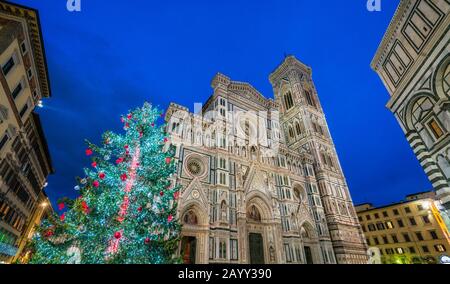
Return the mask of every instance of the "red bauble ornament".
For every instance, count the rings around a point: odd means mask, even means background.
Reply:
[[[142,212],[142,207],[140,207],[136,210],[138,210],[138,212]]]
[[[130,146],[126,145],[125,144],[124,149],[128,149],[129,147]]]
[[[143,136],[143,132],[141,132],[143,131],[139,132],[139,138],[142,138]]]
[[[100,172],[98,176],[100,179],[104,179],[105,178],[105,174],[102,172],[101,173]]]
[[[122,233],[119,231],[115,233],[114,236],[116,239],[120,239],[122,237]]]
[[[168,142],[168,138],[166,136],[164,139],[164,143]]]
[[[128,177],[127,176],[126,174],[122,174],[120,177],[122,181],[126,181]]]
[[[153,123],[150,125],[153,127],[156,125]]]
[[[89,208],[86,202],[84,201],[82,201],[81,204],[83,211],[85,214],[89,213]]]
[[[62,202],[58,204],[58,208],[59,210],[63,210],[65,208],[65,204]]]
[[[171,222],[173,220],[173,216],[171,215],[169,215],[167,220],[169,221],[167,222]]]
[[[181,192],[177,191],[173,194],[175,200],[177,200],[179,197],[180,193]]]
[[[85,150],[86,155],[89,156],[93,154],[93,153],[92,149],[89,148]]]
[[[99,180],[98,182],[97,180],[93,182],[93,186],[97,188],[99,187]]]
[[[116,164],[118,164],[122,163],[124,159],[121,157],[116,160]]]
[[[170,156],[169,158],[168,156],[165,160],[166,164],[170,164],[171,160]]]
[[[54,235],[54,232],[51,230],[49,230],[45,232],[44,236],[46,237],[50,237]]]
[[[97,167],[97,163],[95,162],[96,161],[92,162],[91,166],[95,168]]]
[[[165,195],[164,194],[161,190],[160,195],[161,196]]]
[[[132,114],[128,114],[127,117],[127,119],[132,119]]]
[[[148,244],[150,242],[150,238],[147,237],[144,241],[145,244]]]
[[[64,221],[65,219],[65,213],[63,213],[60,217],[60,221]]]

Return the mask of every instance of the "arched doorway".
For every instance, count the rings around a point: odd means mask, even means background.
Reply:
[[[197,248],[197,240],[196,236],[186,235],[182,237],[180,254],[182,258],[184,264],[196,264]],[[196,213],[194,209],[189,209],[184,213],[182,220],[184,225],[191,226],[198,226],[198,218]]]
[[[250,232],[248,237],[249,247],[250,264],[265,264],[264,257],[264,244],[262,232]],[[261,224],[261,214],[259,210],[255,205],[251,205],[247,213],[247,222],[255,224]]]
[[[309,264],[319,263],[319,261],[316,256],[317,251],[319,248],[318,241],[314,233],[314,230],[311,224],[310,224],[306,222],[304,223],[303,223],[300,229],[300,234],[303,245],[304,261],[304,263]]]

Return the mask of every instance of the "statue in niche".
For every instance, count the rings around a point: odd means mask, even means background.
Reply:
[[[271,245],[269,249],[270,261],[270,262],[274,263],[275,261],[275,251],[272,245]]]
[[[222,201],[221,206],[221,219],[222,221],[226,221],[227,219],[227,213],[226,202],[224,201]]]

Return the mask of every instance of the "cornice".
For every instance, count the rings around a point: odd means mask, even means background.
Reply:
[[[397,35],[399,29],[403,23],[406,16],[409,8],[413,4],[414,0],[400,0],[399,6],[398,6],[394,15],[386,31],[380,44],[372,61],[370,65],[373,70],[376,71],[378,70],[380,64],[383,60],[389,50],[388,48],[395,39]]]
[[[49,80],[47,63],[43,41],[39,15],[37,10],[20,5],[2,1],[0,4],[0,16],[3,14],[13,19],[18,18],[26,23],[26,29],[23,31],[28,33],[35,63],[39,78],[39,83],[41,91],[43,97],[51,97],[50,83]]]

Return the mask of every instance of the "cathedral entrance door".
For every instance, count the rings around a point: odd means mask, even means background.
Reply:
[[[250,260],[250,264],[264,264],[264,255],[263,238],[261,234],[254,233],[250,233],[249,236],[249,240]]]
[[[183,237],[182,240],[181,255],[183,259],[183,263],[186,264],[195,264],[196,254],[196,238],[194,237]]]
[[[313,264],[313,261],[311,249],[309,246],[305,246],[304,248],[306,260],[307,265],[308,264]]]

